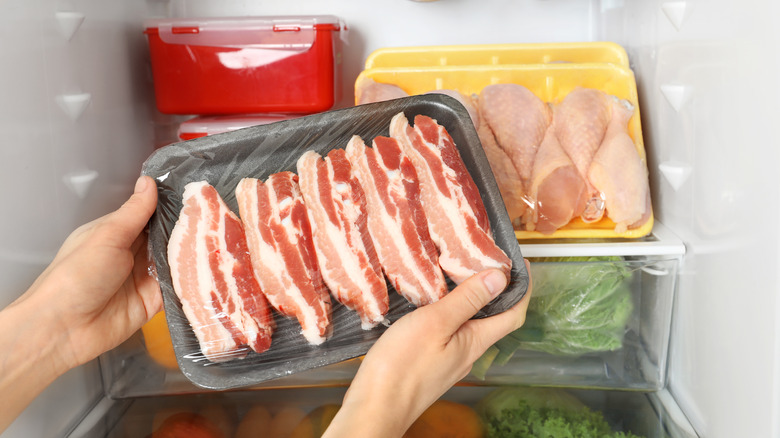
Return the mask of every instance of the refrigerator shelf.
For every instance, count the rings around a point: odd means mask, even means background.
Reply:
[[[318,408],[334,412],[342,402],[346,388],[308,388],[258,391],[240,391],[204,394],[195,396],[180,396],[118,400],[103,398],[67,436],[71,438],[125,438],[148,437],[174,415],[196,414],[213,424],[229,436],[238,431],[250,410],[264,412],[274,416],[284,411],[291,429],[307,419],[320,418],[314,410]],[[567,395],[571,395],[593,411],[600,412],[613,431],[631,432],[644,438],[694,438],[699,436],[683,414],[673,396],[666,390],[655,393],[642,393],[617,391],[567,390]],[[496,387],[471,388],[455,387],[446,393],[441,399],[474,408],[487,395],[500,388]]]
[[[523,255],[527,258],[566,257],[608,256],[632,256],[649,257],[653,256],[682,257],[685,253],[686,249],[683,241],[670,230],[656,219],[650,234],[642,238],[636,239],[568,239],[546,240],[520,240],[520,244]]]
[[[524,257],[534,258],[531,267],[534,289],[526,323],[519,333],[511,334],[520,341],[504,340],[497,345],[502,351],[465,379],[462,384],[482,386],[516,384],[638,391],[655,391],[665,387],[668,350],[673,306],[677,283],[677,274],[685,248],[681,241],[657,221],[653,233],[642,241],[569,244],[548,243],[521,245]],[[157,330],[145,330],[100,358],[103,383],[107,396],[118,399],[145,396],[197,393],[206,391],[191,383],[177,367],[166,325]],[[360,359],[353,359],[267,381],[251,388],[275,388],[347,386],[360,365]],[[581,319],[563,328],[556,328],[571,315]],[[167,341],[171,358],[166,358],[158,346]],[[558,257],[586,257],[564,262]],[[563,314],[559,309],[571,309],[576,315]]]

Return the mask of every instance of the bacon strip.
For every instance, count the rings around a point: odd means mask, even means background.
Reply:
[[[422,306],[436,301],[448,292],[442,271],[436,261],[438,254],[429,234],[424,212],[420,204],[419,185],[412,162],[404,154],[396,140],[386,137],[375,137],[372,148],[368,148],[359,136],[353,136],[346,148],[346,155],[353,167],[353,171],[365,193],[368,212],[368,228],[385,274],[401,295],[416,306]]]
[[[343,149],[333,149],[324,160],[317,152],[309,151],[301,156],[297,163],[300,188],[306,204],[317,258],[325,283],[338,301],[359,314],[363,329],[370,329],[382,322],[389,308],[388,292],[377,254],[368,231],[367,216],[364,193],[357,180],[352,174],[352,168]]]
[[[270,347],[272,334],[275,326],[269,306],[254,276],[247,250],[244,230],[239,219],[227,206],[214,188],[204,181],[186,184],[183,196],[183,208],[170,236],[167,250],[173,287],[182,304],[183,311],[191,325],[198,340],[203,354],[213,363],[246,356],[246,350],[240,347],[247,345],[258,353],[265,351]]]
[[[477,272],[490,268],[497,268],[509,275],[511,260],[494,242],[486,211],[477,188],[465,166],[455,145],[445,128],[429,117],[422,115],[415,116],[414,127],[410,126],[403,113],[399,113],[391,120],[390,135],[397,140],[413,163],[419,179],[422,203],[428,220],[429,231],[441,254],[438,261],[445,273],[454,281],[459,284]]]
[[[331,303],[317,264],[305,205],[297,181],[297,176],[291,172],[280,172],[270,176],[265,183],[253,178],[243,178],[235,190],[241,217],[245,227],[251,260],[258,280],[272,306],[284,315],[296,318],[301,325],[303,335],[310,344],[318,345],[325,341],[331,331]]]

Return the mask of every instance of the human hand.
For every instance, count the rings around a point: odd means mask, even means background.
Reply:
[[[151,265],[148,259],[147,236],[144,229],[156,206],[157,192],[154,180],[144,175],[137,181],[134,194],[117,210],[78,228],[66,239],[52,262],[31,287],[14,305],[31,305],[53,325],[45,329],[58,338],[53,360],[60,360],[59,366],[66,370],[89,361],[124,341],[161,309],[162,299],[158,283],[149,271]]]
[[[488,270],[474,275],[437,302],[415,310],[395,322],[380,338],[367,354],[345,396],[342,407],[324,436],[329,437],[347,436],[382,437],[401,436],[419,415],[458,381],[468,375],[474,362],[494,343],[523,324],[532,290],[531,283],[524,298],[512,308],[500,314],[482,319],[469,319],[507,287],[507,279],[500,270]]]

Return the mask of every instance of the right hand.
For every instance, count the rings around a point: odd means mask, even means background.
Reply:
[[[493,344],[523,324],[532,290],[531,284],[523,299],[512,308],[500,314],[482,319],[469,319],[507,287],[507,279],[500,270],[487,270],[474,275],[437,302],[418,309],[402,317],[385,332],[367,354],[346,394],[342,407],[324,436],[329,437],[352,436],[370,437],[401,436],[418,416],[457,382],[468,375],[474,362]]]

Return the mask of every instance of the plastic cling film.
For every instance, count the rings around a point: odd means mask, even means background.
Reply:
[[[462,65],[372,68],[363,71],[356,80],[356,103],[398,97],[399,90],[406,95],[417,95],[438,90],[458,93],[476,105],[479,113],[473,119],[519,239],[582,238],[637,238],[649,234],[654,222],[635,79],[629,68],[616,64],[573,64],[539,65]],[[592,138],[589,144],[582,139]]]
[[[235,190],[241,177],[250,176],[266,182],[271,175],[287,171],[295,172],[298,160],[305,151],[313,150],[323,156],[336,149],[344,148],[355,134],[368,140],[387,135],[391,119],[401,111],[411,120],[418,114],[428,115],[447,129],[482,199],[496,244],[512,261],[510,284],[504,292],[480,311],[475,317],[485,317],[504,311],[518,302],[526,292],[529,280],[513,228],[506,214],[498,189],[465,108],[452,98],[441,95],[426,95],[328,112],[261,126],[256,126],[170,145],[157,150],[144,164],[143,173],[154,178],[158,189],[158,207],[151,224],[150,243],[163,294],[166,316],[179,366],[191,381],[204,388],[223,389],[249,386],[280,377],[361,356],[388,327],[381,323],[369,330],[363,330],[358,313],[333,300],[331,311],[332,334],[321,345],[311,345],[302,335],[299,321],[284,316],[276,310],[272,311],[275,327],[269,349],[259,354],[236,341],[235,354],[245,358],[221,362],[211,361],[205,356],[173,286],[167,250],[172,231],[182,209],[184,188],[190,183],[206,181],[215,188],[227,207],[234,212],[239,211]],[[386,319],[391,324],[415,308],[388,283],[389,303]],[[214,312],[214,324],[229,317],[228,313]],[[456,285],[448,280],[447,287],[451,290]]]

